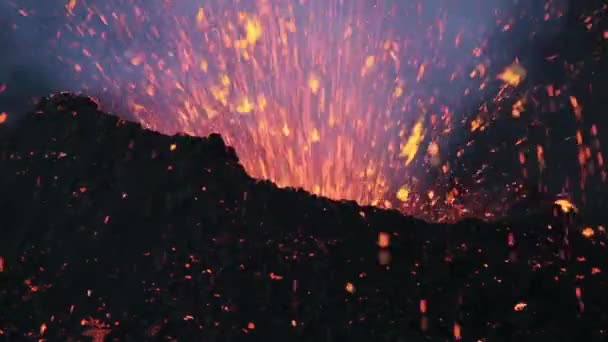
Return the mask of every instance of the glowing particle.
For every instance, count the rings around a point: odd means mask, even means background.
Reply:
[[[175,151],[177,149],[177,145],[175,144],[171,144],[170,147],[170,151]]]
[[[522,311],[527,307],[527,303],[523,302],[518,302],[518,303],[514,305],[514,311]]]
[[[262,35],[262,28],[261,24],[258,20],[253,18],[254,19],[251,19],[247,20],[245,27],[246,33],[246,38],[247,42],[251,45],[253,45],[259,40]]]
[[[418,71],[417,77],[416,79],[418,83],[424,76],[426,67],[426,65],[425,64],[421,64]]]
[[[419,302],[419,307],[420,313],[424,314],[426,313],[428,308],[427,307],[427,300],[425,299],[421,299]]]
[[[264,111],[267,105],[267,101],[264,95],[259,95],[257,99],[257,105],[260,111]]]
[[[247,329],[252,330],[254,330],[256,326],[255,327],[255,323],[251,322],[249,322],[247,326]]]
[[[77,0],[69,0],[65,7],[69,14],[73,14],[73,10],[74,10],[77,4]]]
[[[427,149],[427,153],[432,156],[435,156],[439,154],[440,147],[439,149],[439,144],[435,142],[431,142],[428,147]]]
[[[471,132],[474,132],[482,127],[483,122],[481,118],[482,117],[478,117],[473,120],[472,119],[470,126],[471,124]]]
[[[320,141],[320,136],[319,131],[315,128],[313,128],[311,132],[310,138],[313,143]]]
[[[200,7],[197,13],[196,20],[198,24],[203,24],[206,20],[206,15],[204,9],[204,8]]]
[[[269,279],[276,280],[282,280],[284,277],[280,275],[276,274],[273,272],[271,272],[269,276],[271,278]]]
[[[514,118],[518,118],[520,117],[522,112],[525,111],[524,104],[523,100],[520,99],[513,104],[512,111],[512,115]]]
[[[580,120],[582,116],[582,107],[579,102],[578,99],[574,96],[570,96],[570,102],[573,109],[575,113],[576,118]]]
[[[8,114],[5,112],[1,112],[0,115],[0,124],[2,124],[6,122],[8,117]]]
[[[297,324],[298,323],[294,320],[291,320],[291,326],[295,328]]]
[[[516,87],[526,78],[527,72],[518,62],[516,62],[506,68],[502,73],[498,75],[498,79],[499,79],[511,86]]]
[[[455,340],[461,340],[462,338],[462,334],[461,327],[459,323],[455,322],[453,326],[453,335]]]
[[[375,56],[371,55],[369,57],[368,55],[365,61],[365,67],[369,69],[375,65]]]
[[[204,72],[207,72],[208,70],[208,62],[205,60],[201,60],[200,64],[199,65],[200,70]]]
[[[40,334],[41,336],[44,335],[47,329],[47,326],[44,322],[42,325],[41,323],[40,330]]]
[[[282,128],[282,132],[285,137],[286,135],[286,137],[290,135],[290,130],[287,124],[288,123],[285,123]]]
[[[0,256],[0,273],[4,272],[5,268],[5,261],[4,257]]]
[[[560,207],[561,210],[565,213],[574,212],[578,212],[578,209],[573,203],[566,199],[558,199],[553,203]]]
[[[424,130],[423,121],[419,120],[414,126],[412,132],[405,145],[402,146],[401,151],[401,157],[406,157],[406,165],[408,165],[412,162],[415,157],[417,153],[424,136]]]
[[[388,233],[384,232],[380,232],[378,235],[378,241],[377,243],[380,248],[387,248],[390,244],[390,236]]]
[[[142,64],[143,60],[143,56],[139,55],[132,58],[131,59],[131,64],[134,66],[138,66]]]
[[[227,87],[230,86],[231,82],[230,77],[228,75],[224,74],[225,75],[222,75],[220,79],[223,86]]]
[[[509,232],[508,235],[508,246],[510,247],[514,247],[515,243],[515,238],[513,232]]]
[[[317,76],[313,74],[309,77],[308,84],[308,85],[313,94],[317,94],[318,91],[320,86],[320,82]]]
[[[401,87],[397,87],[394,89],[393,96],[394,98],[398,98],[402,96],[403,92],[403,88]]]
[[[244,114],[252,112],[254,108],[254,104],[248,99],[250,98],[245,97],[238,103],[236,107],[236,111],[241,114]]]
[[[399,200],[403,202],[407,201],[409,197],[409,189],[405,187],[401,187],[398,191],[396,195]]]
[[[355,287],[352,283],[348,282],[345,287],[345,290],[350,293],[352,294],[356,291]]]
[[[595,233],[593,229],[594,228],[589,227],[585,227],[582,231],[582,235],[586,238],[591,238],[593,237]]]

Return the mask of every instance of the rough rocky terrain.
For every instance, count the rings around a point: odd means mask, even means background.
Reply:
[[[279,189],[270,182],[251,179],[239,163],[237,155],[217,134],[204,138],[160,135],[100,111],[93,99],[63,94],[42,101],[38,110],[10,127],[0,127],[0,341],[93,341],[234,341],[238,340],[289,341],[442,341],[458,339],[468,341],[606,341],[608,317],[606,232],[602,226],[585,226],[578,217],[553,207],[491,224],[471,219],[453,225],[431,224],[388,211],[316,197],[298,189]]]

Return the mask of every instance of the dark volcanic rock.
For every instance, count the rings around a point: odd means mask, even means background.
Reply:
[[[37,112],[24,118],[20,126],[0,131],[0,338],[13,341],[45,339],[49,341],[90,340],[93,334],[104,335],[106,341],[178,340],[183,341],[279,340],[326,341],[385,341],[450,340],[460,333],[463,341],[605,341],[608,319],[605,232],[597,226],[591,239],[581,236],[583,226],[567,215],[541,212],[511,222],[483,223],[472,219],[452,226],[427,223],[387,211],[312,196],[301,190],[279,189],[268,181],[257,181],[246,174],[233,150],[217,134],[206,138],[161,135],[103,113],[92,99],[63,94],[42,101]],[[390,234],[390,247],[381,250],[377,244],[379,232]]]

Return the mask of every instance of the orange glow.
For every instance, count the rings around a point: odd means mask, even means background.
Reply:
[[[502,73],[498,75],[498,78],[509,85],[515,87],[519,85],[526,77],[527,72],[520,64],[516,62],[505,69]]]
[[[381,248],[387,248],[390,244],[390,236],[389,234],[384,232],[380,232],[378,235],[378,246]]]
[[[271,278],[269,279],[276,280],[282,280],[284,277],[280,275],[274,274],[276,273],[271,272],[269,276]]]
[[[352,294],[356,291],[355,287],[352,283],[348,282],[345,287],[345,290],[350,293]]]
[[[559,206],[561,210],[565,213],[574,212],[578,212],[578,208],[570,201],[566,199],[558,199],[560,200],[556,200],[554,203]]]
[[[592,238],[595,234],[593,228],[589,227],[585,227],[581,232],[584,237],[588,238]]]
[[[527,307],[527,303],[522,302],[518,302],[520,303],[515,304],[514,309],[516,311],[522,311]]]
[[[461,328],[460,324],[455,322],[453,326],[453,335],[455,340],[460,340],[462,339]]]
[[[419,305],[420,312],[423,314],[427,312],[427,303],[426,299],[421,299]]]
[[[4,112],[1,112],[0,115],[0,124],[1,124],[5,123],[8,117],[8,114]]]

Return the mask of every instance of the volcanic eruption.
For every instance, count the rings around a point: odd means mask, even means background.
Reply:
[[[129,114],[147,128],[170,134],[181,132],[201,137],[217,131],[236,149],[249,175],[271,180],[281,186],[300,187],[322,196],[399,209],[404,213],[439,221],[453,220],[466,216],[499,217],[531,189],[554,194],[579,192],[592,177],[606,177],[598,138],[599,127],[593,119],[584,121],[581,100],[589,90],[569,86],[589,70],[592,62],[576,65],[568,56],[553,54],[555,38],[571,19],[567,1],[522,2],[516,1],[378,1],[374,0],[226,1],[115,0],[103,1],[38,1],[9,2],[4,5],[11,14],[14,41],[35,40],[43,46],[29,48],[36,57],[42,55],[58,63],[51,76],[53,89],[83,91],[100,99],[106,110]],[[565,158],[580,180],[550,170],[560,167]],[[584,25],[586,18],[574,17]]]

